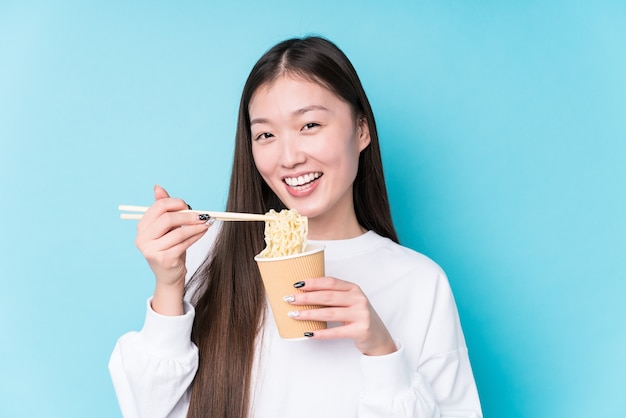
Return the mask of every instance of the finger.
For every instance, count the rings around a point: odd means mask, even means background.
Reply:
[[[187,208],[186,204],[181,199],[164,198],[154,203],[143,216],[137,227],[138,233],[146,232],[152,238],[157,238],[163,235],[172,229],[185,225],[190,225],[202,223],[198,214],[189,212],[181,213],[180,211]]]
[[[309,291],[292,295],[293,299],[290,303],[293,305],[317,305],[333,307],[345,307],[355,305],[359,303],[359,296],[357,292],[350,291],[322,290],[316,291]]]
[[[319,277],[315,278],[310,278],[303,281],[295,282],[294,287],[306,292],[320,290],[325,290],[348,291],[356,287],[359,288],[355,284],[348,282],[332,277]]]
[[[357,322],[365,324],[369,323],[370,316],[368,310],[360,310],[351,308],[341,308],[334,307],[330,308],[308,309],[290,311],[288,314],[291,318],[302,321],[311,321],[336,322],[346,324],[357,323]]]
[[[197,225],[188,225],[183,228],[175,228],[158,238],[147,240],[152,243],[157,250],[166,250],[198,234],[204,233],[210,227],[205,223]]]
[[[154,184],[153,191],[155,202],[143,215],[142,220],[144,224],[150,222],[154,219],[159,216],[160,213],[167,211],[173,211],[191,209],[189,205],[181,199],[172,199],[164,188],[157,184]],[[141,230],[142,224],[141,220],[137,227]]]
[[[151,242],[145,252],[144,255],[148,260],[167,268],[172,267],[177,264],[186,250],[203,236],[209,226],[203,225],[206,228],[190,236],[180,237],[184,239],[178,240],[174,240],[170,243],[166,245],[160,242]],[[192,227],[184,229],[192,229]]]
[[[350,324],[346,325],[331,327],[325,329],[315,330],[310,332],[306,332],[305,335],[306,336],[313,339],[354,339],[355,337],[356,331],[354,326]]]
[[[334,326],[324,329],[304,332],[304,336],[316,339],[350,339],[354,340],[356,346],[363,354],[370,355],[380,355],[389,354],[397,350],[395,342],[382,322],[368,325],[361,322],[350,322],[343,325]]]
[[[155,201],[161,199],[170,197],[168,193],[164,188],[159,185],[155,185],[153,189]]]
[[[146,233],[138,236],[136,242],[137,245],[143,253],[154,253],[167,250],[199,234],[204,234],[209,227],[205,222],[195,225],[189,225],[184,228],[174,228],[161,233],[162,231],[158,232],[150,231],[150,234]],[[167,226],[162,229],[167,229]]]
[[[155,201],[167,198],[171,198],[168,192],[162,187],[160,185],[156,184],[154,187],[154,195]],[[190,210],[192,209],[190,205],[183,201],[186,207],[185,209],[189,209]]]

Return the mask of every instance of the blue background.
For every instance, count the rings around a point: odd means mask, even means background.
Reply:
[[[118,219],[117,204],[150,204],[154,182],[201,209],[222,210],[226,196],[239,94],[251,66],[267,48],[287,37],[309,34],[326,35],[344,50],[356,66],[377,115],[393,212],[403,243],[432,257],[447,271],[457,300],[486,417],[579,417],[622,416],[626,410],[626,163],[626,1],[370,1],[358,0],[189,2],[141,1],[0,1],[0,243],[0,417],[111,417],[120,416],[106,365],[115,341],[123,332],[140,328],[154,278],[134,245],[134,223]]]

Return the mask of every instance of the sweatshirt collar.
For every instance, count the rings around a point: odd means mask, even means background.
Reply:
[[[343,258],[356,255],[360,253],[366,253],[374,249],[383,243],[385,239],[377,234],[376,232],[370,230],[363,234],[354,238],[338,240],[308,240],[309,243],[316,244],[321,244],[325,245],[325,258],[328,260]]]

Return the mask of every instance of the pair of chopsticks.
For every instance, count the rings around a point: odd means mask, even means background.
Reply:
[[[272,215],[244,213],[207,211],[195,210],[183,210],[179,213],[190,213],[205,214],[216,220],[229,221],[271,221],[276,219]],[[123,212],[135,212],[133,213],[121,213],[119,218],[126,220],[138,220],[142,218],[144,213],[149,209],[145,206],[119,205],[118,209]]]

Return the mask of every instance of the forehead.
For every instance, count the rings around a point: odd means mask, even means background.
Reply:
[[[249,113],[251,118],[258,116],[265,116],[266,113],[291,113],[303,108],[315,105],[319,105],[330,108],[333,108],[349,106],[342,99],[320,82],[292,75],[283,75],[268,83],[262,85],[253,93],[249,106]]]

